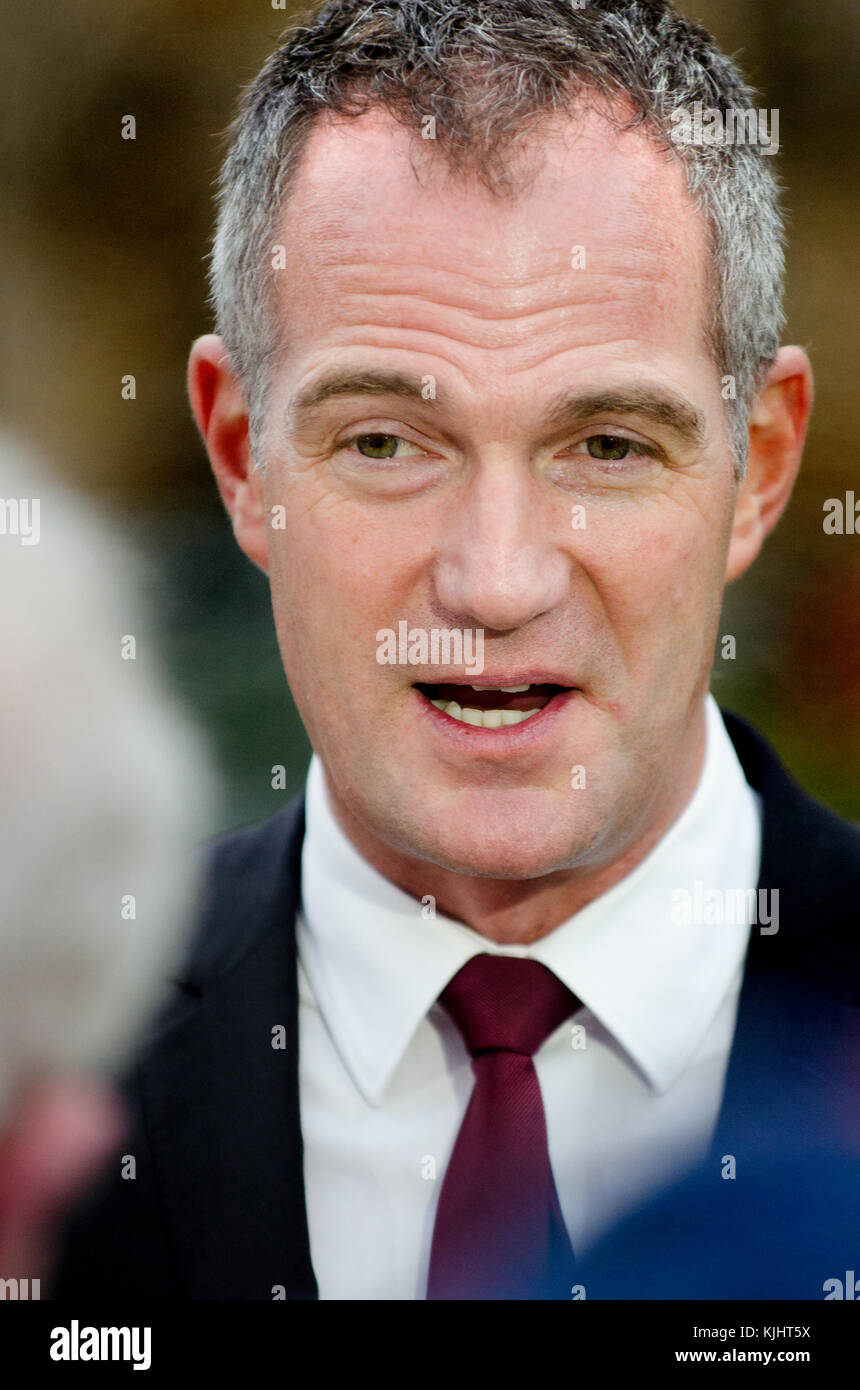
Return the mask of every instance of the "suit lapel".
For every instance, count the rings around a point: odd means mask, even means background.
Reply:
[[[267,825],[228,842],[216,857],[196,953],[182,983],[182,996],[140,1070],[148,1134],[168,1228],[176,1233],[173,1244],[183,1298],[261,1299],[314,1299],[318,1292],[311,1264],[303,1179],[303,1151],[299,1112],[297,967],[294,924],[299,898],[303,803],[298,801]]]

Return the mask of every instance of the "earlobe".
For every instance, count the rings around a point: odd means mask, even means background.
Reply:
[[[777,523],[789,500],[800,465],[813,399],[812,371],[807,355],[798,346],[781,349],[750,412],[749,423],[749,448],[747,474],[738,488],[726,570],[727,583],[740,576],[755,560],[765,539]]]
[[[222,499],[231,519],[238,544],[253,562],[266,572],[268,568],[267,531],[262,481],[255,469],[250,446],[248,408],[244,394],[235,376],[223,341],[215,335],[205,335],[193,344],[188,365],[188,390],[193,414],[204,443]]]

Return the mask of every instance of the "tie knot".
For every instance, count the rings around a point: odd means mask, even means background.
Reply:
[[[579,1000],[547,967],[535,960],[485,954],[479,954],[466,963],[441,994],[440,1001],[458,1027],[472,1058],[487,1052],[504,1051],[531,1056],[561,1023],[579,1007]]]

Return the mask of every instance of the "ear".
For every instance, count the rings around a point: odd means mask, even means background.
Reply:
[[[237,542],[246,555],[264,571],[268,572],[268,531],[262,479],[254,465],[250,447],[247,403],[232,370],[231,363],[222,339],[214,335],[206,335],[193,343],[188,364],[188,389],[193,414],[207,451],[220,493],[232,522]]]
[[[746,571],[757,556],[765,539],[776,524],[790,497],[800,464],[813,401],[813,376],[808,357],[800,347],[787,347],[780,350],[750,414],[748,470],[738,489],[726,569],[726,581],[730,582]]]

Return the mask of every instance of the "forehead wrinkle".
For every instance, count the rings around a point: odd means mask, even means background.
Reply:
[[[349,348],[352,336],[359,333],[365,345],[393,348],[419,353],[444,342],[455,352],[459,349],[498,352],[510,350],[541,360],[547,354],[597,348],[613,343],[649,344],[647,327],[664,319],[663,305],[647,303],[635,293],[624,294],[619,286],[615,293],[602,299],[556,302],[522,312],[496,314],[395,291],[356,292],[338,297],[335,316],[324,333],[333,349]],[[705,345],[705,325],[700,324],[699,339]]]
[[[337,293],[414,295],[415,271],[420,273],[424,289],[417,296],[454,307],[465,306],[472,300],[522,299],[542,297],[541,292],[556,303],[560,298],[576,303],[598,285],[629,282],[660,288],[677,280],[677,259],[670,250],[642,246],[633,237],[611,246],[593,246],[587,272],[573,269],[568,263],[570,248],[567,241],[539,248],[543,266],[534,266],[529,274],[521,269],[497,264],[494,275],[483,275],[474,264],[465,265],[465,251],[456,264],[447,262],[434,250],[434,263],[412,247],[408,258],[390,254],[372,259],[360,259],[352,255],[349,241],[341,240],[336,255],[325,256],[316,249],[313,262],[304,269],[321,279],[330,274],[339,281]],[[451,299],[435,299],[436,285],[443,292],[455,291]],[[463,284],[463,296],[455,293],[459,284]],[[373,292],[364,288],[372,282]]]
[[[625,288],[627,281],[646,287],[653,286],[655,301],[660,305],[659,291],[664,288],[649,275],[631,273],[621,274],[608,272],[604,274],[611,286],[593,284],[585,288],[597,291],[593,296],[582,294],[576,297],[554,295],[543,303],[528,307],[522,303],[492,312],[489,301],[512,300],[523,295],[499,286],[487,298],[487,304],[479,306],[464,300],[441,298],[431,292],[421,294],[413,289],[377,286],[372,289],[339,290],[338,304],[342,306],[349,302],[361,309],[364,303],[376,304],[384,300],[402,300],[409,304],[424,306],[429,310],[448,310],[490,323],[526,320],[548,314],[632,304],[631,290]],[[635,307],[640,310],[650,307],[649,297],[635,300]],[[517,291],[525,291],[527,287],[517,287]]]

